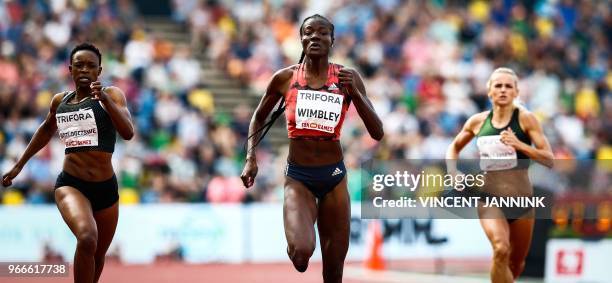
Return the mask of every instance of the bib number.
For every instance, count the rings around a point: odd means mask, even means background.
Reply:
[[[335,129],[339,122],[341,116],[344,96],[342,95],[332,93],[308,90],[298,90],[295,113],[297,129],[307,129],[330,133],[334,133]]]
[[[58,127],[59,136],[67,148],[86,146],[98,146],[98,134],[95,117],[93,110],[91,109],[79,109],[78,111],[56,114],[56,119]]]
[[[477,144],[480,154],[480,166],[481,170],[488,171],[505,170],[513,168],[517,166],[517,154],[514,148],[501,142],[501,135],[494,135],[492,136],[488,136],[478,137]]]

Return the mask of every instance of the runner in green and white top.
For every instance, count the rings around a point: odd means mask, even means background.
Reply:
[[[533,196],[533,190],[527,172],[530,159],[549,167],[553,166],[553,155],[549,144],[536,117],[531,113],[515,103],[519,94],[518,85],[518,78],[515,72],[508,68],[498,68],[491,75],[487,83],[488,95],[492,103],[492,110],[476,114],[469,118],[463,128],[448,148],[446,155],[446,160],[456,160],[460,152],[474,137],[478,137],[477,143],[481,159],[481,169],[487,173],[483,193],[494,196]],[[510,216],[514,211],[501,209],[497,207],[485,207],[479,206],[478,210],[480,221],[494,251],[491,278],[491,282],[511,282],[519,276],[524,268],[524,261],[530,246],[534,222],[532,209],[520,211],[520,216]],[[457,172],[455,162],[447,162],[449,173]]]
[[[529,164],[529,157],[521,151],[517,151],[514,147],[506,144],[502,141],[502,133],[506,131],[512,131],[519,141],[527,145],[531,145],[531,140],[528,135],[524,132],[520,125],[519,119],[520,113],[520,107],[515,107],[512,113],[509,123],[502,127],[498,128],[493,125],[492,119],[494,115],[494,110],[490,110],[477,135],[477,144],[481,162],[481,169],[484,171],[494,171],[498,170],[526,168]]]

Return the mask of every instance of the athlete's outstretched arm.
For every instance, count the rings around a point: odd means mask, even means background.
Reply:
[[[64,93],[58,93],[52,99],[49,112],[45,119],[36,131],[26,148],[25,151],[10,171],[3,175],[2,183],[4,187],[12,185],[12,180],[18,175],[29,159],[44,147],[50,140],[57,130],[56,117],[56,111],[63,98]]]
[[[536,117],[532,113],[525,111],[521,111],[519,118],[520,124],[524,126],[525,131],[533,143],[535,147],[524,143],[519,140],[518,139],[510,128],[501,132],[501,141],[515,148],[515,149],[524,153],[531,159],[536,161],[550,168],[553,166],[553,154],[549,143],[546,137],[544,136],[542,128]]]
[[[384,133],[381,120],[377,115],[371,103],[367,97],[365,87],[362,79],[358,72],[353,69],[348,68],[344,68],[340,70],[338,78],[341,85],[349,94],[354,104],[359,115],[364,122],[365,125],[368,132],[373,139],[380,141],[383,137]]]
[[[92,93],[94,96],[93,100],[99,100],[103,105],[110,117],[115,128],[121,137],[126,140],[130,140],[134,134],[134,127],[131,120],[131,116],[127,107],[125,96],[122,90],[114,86],[104,87],[98,81],[92,83]]]
[[[250,123],[247,144],[246,164],[241,175],[241,178],[245,187],[249,187],[253,185],[258,169],[256,159],[256,155],[254,147],[256,142],[258,141],[263,132],[259,131],[264,124],[266,119],[272,111],[274,107],[283,96],[283,90],[285,90],[289,81],[293,74],[292,70],[288,68],[276,72],[268,85],[264,94],[259,104],[255,110]]]

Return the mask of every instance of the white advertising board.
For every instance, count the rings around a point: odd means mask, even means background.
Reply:
[[[117,231],[108,253],[118,255],[124,263],[150,263],[160,258],[178,255],[188,262],[194,263],[213,262],[275,262],[288,260],[287,256],[281,204],[224,205],[192,204],[156,204],[121,207]],[[477,220],[406,220],[383,220],[384,234],[383,256],[389,259],[411,259],[441,257],[466,258],[482,258],[491,256],[490,247]],[[76,247],[76,240],[62,219],[56,206],[41,206],[0,207],[0,261],[36,261],[42,259],[44,246],[62,255],[65,260],[71,261]],[[362,260],[367,251],[366,242],[369,220],[362,220],[359,216],[360,208],[358,204],[352,206],[351,234],[348,260]],[[322,260],[318,244],[312,261]]]
[[[608,283],[612,282],[612,276],[610,272],[610,258],[612,254],[612,240],[589,241],[585,241],[577,239],[552,239],[547,244],[546,256],[545,279],[546,283]]]

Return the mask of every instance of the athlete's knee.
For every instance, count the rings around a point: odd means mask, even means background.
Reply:
[[[77,248],[82,252],[93,255],[95,254],[97,247],[98,236],[95,228],[93,229],[83,229],[76,233],[77,243]]]
[[[507,241],[495,241],[493,244],[494,260],[495,262],[500,263],[508,263],[509,261],[511,251],[511,247],[509,242]]]
[[[303,272],[307,269],[310,258],[314,252],[314,246],[306,245],[289,245],[288,250],[288,254],[294,266],[299,272]]]

